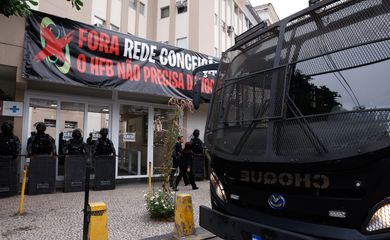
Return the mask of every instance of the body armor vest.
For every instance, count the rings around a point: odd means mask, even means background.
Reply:
[[[19,149],[17,138],[14,136],[6,136],[2,134],[0,134],[0,155],[14,155],[18,154],[18,147]]]
[[[98,139],[98,141],[96,149],[96,155],[109,155],[114,153],[112,147],[112,145],[111,140],[107,139]]]
[[[72,139],[68,140],[70,141],[67,147],[68,154],[71,155],[81,155],[86,154],[86,150],[84,145],[82,141],[83,140],[79,140]]]
[[[45,135],[35,135],[32,140],[32,154],[51,154],[52,152],[52,143],[48,134],[43,134]]]

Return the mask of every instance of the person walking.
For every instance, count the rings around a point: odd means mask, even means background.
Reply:
[[[180,164],[182,150],[183,136],[182,137],[181,135],[177,137],[177,141],[174,146],[174,148],[172,154],[172,168],[170,173],[169,182],[171,187],[174,188],[174,175],[179,167],[179,162]],[[183,174],[183,180],[186,186],[189,184],[187,174]]]
[[[191,185],[193,190],[199,189],[198,188],[195,183],[193,171],[193,154],[191,144],[190,142],[186,142],[183,150],[181,154],[181,160],[179,163],[180,171],[179,175],[176,180],[175,184],[174,191],[178,191],[177,187],[182,177],[186,174],[188,175],[189,181]]]

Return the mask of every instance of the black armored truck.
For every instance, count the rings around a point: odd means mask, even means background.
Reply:
[[[258,25],[237,37],[235,45],[226,51],[221,58],[210,104],[205,136],[206,145],[211,156],[210,190],[212,208],[200,207],[200,225],[220,237],[226,239],[272,240],[317,239],[390,239],[390,0],[323,0],[270,26]]]

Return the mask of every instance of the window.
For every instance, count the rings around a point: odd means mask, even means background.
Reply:
[[[245,17],[245,25],[248,30],[250,27],[250,23],[249,19]]]
[[[169,17],[169,6],[168,6],[161,8],[161,18],[164,18]]]
[[[55,128],[56,126],[56,120],[50,119],[44,119],[45,126],[48,127]]]
[[[94,16],[93,23],[94,26],[103,27],[104,27],[105,23],[105,20],[102,19],[96,16]]]
[[[119,31],[119,27],[112,24],[110,24],[110,30],[117,31]]]
[[[177,13],[179,14],[187,12],[187,6],[180,6],[182,7],[177,7]]]
[[[138,2],[140,3],[140,7],[139,10],[142,15],[146,14],[145,13],[145,4],[142,2]]]
[[[72,129],[76,129],[78,126],[78,122],[74,121],[65,121],[65,128]]]
[[[177,47],[183,48],[187,48],[187,38],[185,37],[186,38],[181,38],[177,39],[176,44]]]
[[[134,11],[136,9],[136,5],[135,0],[129,0],[129,8],[133,9]]]
[[[388,68],[390,60],[357,67],[336,72],[325,73],[313,76],[305,73],[303,64],[297,64],[295,72],[291,79],[289,94],[292,99],[303,115],[322,114],[368,109],[376,109],[387,108],[390,106],[389,101],[389,96],[388,92],[390,88],[390,83],[388,80]],[[336,59],[327,56],[327,59]],[[287,116],[292,117],[292,112]]]

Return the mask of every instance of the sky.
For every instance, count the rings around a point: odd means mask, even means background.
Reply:
[[[250,0],[251,3],[253,7],[264,4],[271,3],[273,4],[274,8],[280,19],[282,19],[305,8],[309,7],[309,0]]]

